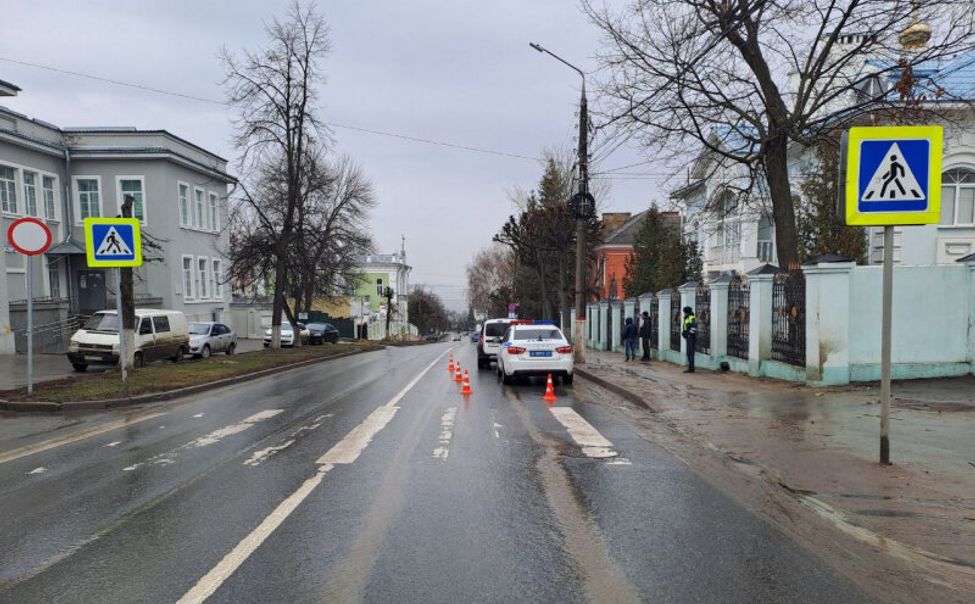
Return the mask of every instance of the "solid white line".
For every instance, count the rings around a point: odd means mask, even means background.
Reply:
[[[204,575],[176,604],[202,603],[222,585],[322,481],[323,477],[334,467],[333,463],[352,463],[379,430],[386,425],[398,409],[394,405],[419,382],[422,377],[452,349],[448,349],[425,368],[395,396],[382,407],[377,409],[318,460],[320,465],[315,475],[305,481],[298,490],[290,495],[248,535],[242,540],[210,571]],[[329,459],[340,460],[335,462],[325,461]]]
[[[321,482],[326,473],[332,469],[332,465],[323,465],[293,493],[283,501],[249,534],[212,569],[205,575],[185,594],[178,600],[177,604],[195,604],[203,602],[214,593],[302,502]]]
[[[552,407],[549,412],[565,427],[575,441],[581,448],[584,455],[595,458],[615,457],[619,453],[612,449],[613,444],[602,435],[598,431],[573,409],[568,407]]]
[[[158,412],[117,420],[64,436],[29,445],[16,449],[0,453],[0,463],[4,463],[85,439],[166,415],[169,412]]]

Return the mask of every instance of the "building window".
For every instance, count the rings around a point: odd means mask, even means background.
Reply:
[[[214,193],[208,193],[209,228],[214,231],[219,231],[218,212],[218,196]]]
[[[79,204],[79,220],[90,217],[100,217],[100,204],[99,183],[98,179],[90,178],[79,178],[75,180]]]
[[[45,211],[45,215],[48,220],[58,220],[58,210],[56,202],[56,181],[54,177],[48,176],[42,176],[42,183]]]
[[[197,287],[197,291],[201,300],[208,298],[208,282],[209,278],[208,263],[206,258],[199,257],[198,260],[198,267],[196,279]]]
[[[204,191],[201,189],[194,189],[194,203],[193,226],[199,228],[205,228],[204,197]]]
[[[178,183],[179,222],[181,226],[190,226],[189,192],[189,186],[183,183]]]
[[[16,171],[12,168],[5,166],[0,166],[0,202],[2,202],[2,211],[6,213],[17,213],[17,206],[16,183],[15,179]]]
[[[119,177],[118,192],[119,209],[127,196],[133,196],[132,216],[139,219],[141,221],[145,221],[144,192],[144,181],[142,177]]]
[[[212,293],[213,300],[223,300],[222,291],[221,261],[215,258],[212,262],[212,269],[210,274],[211,280],[211,285],[210,290]]]
[[[944,172],[942,176],[942,187],[941,216],[940,225],[970,225],[975,224],[975,170],[964,168],[954,168]]]
[[[37,174],[32,172],[22,171],[25,207],[25,211],[28,216],[38,216],[37,209]]]
[[[376,282],[376,288],[377,296],[380,298],[384,297],[383,296],[383,279],[379,278]]]
[[[195,298],[193,288],[194,280],[192,258],[191,256],[183,256],[182,259],[183,286],[184,300],[191,300]]]
[[[45,256],[47,262],[49,289],[49,294],[51,298],[57,299],[61,297],[60,286],[60,267],[59,262],[49,257]]]

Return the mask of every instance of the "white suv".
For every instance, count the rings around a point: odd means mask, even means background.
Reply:
[[[510,324],[514,321],[510,319],[490,319],[483,323],[477,345],[478,353],[478,368],[483,369],[490,368],[491,362],[497,359],[501,341]]]
[[[563,384],[572,384],[574,362],[572,345],[568,342],[558,327],[549,324],[536,323],[532,324],[514,324],[510,326],[501,345],[497,363],[498,378],[505,384],[510,384],[515,376],[544,376],[550,374],[561,378]]]

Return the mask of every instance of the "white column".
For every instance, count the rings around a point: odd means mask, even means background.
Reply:
[[[699,283],[691,281],[684,284],[678,288],[680,293],[681,301],[681,315],[683,318],[683,308],[688,307],[694,308],[696,304],[696,291]],[[687,340],[681,337],[681,363],[686,365],[687,345]]]
[[[672,289],[665,289],[657,293],[658,305],[658,348],[659,358],[665,359],[670,348],[671,318],[672,313],[671,306],[671,301]]]
[[[622,352],[622,341],[621,336],[622,332],[623,304],[620,300],[615,300],[610,303],[611,311],[611,319],[610,332],[611,336],[610,343],[610,350],[618,352]]]
[[[749,314],[750,312],[749,329],[749,374],[755,376],[761,375],[761,363],[770,358],[772,333],[772,296],[774,273],[768,273],[749,274],[750,289]]]
[[[599,343],[597,348],[601,350],[610,350],[610,338],[608,326],[609,320],[609,302],[604,300],[599,302],[599,310],[598,314],[599,328]]]
[[[0,285],[0,354],[15,354],[15,341],[10,322],[9,311],[9,293],[7,287],[7,269],[6,258],[7,254],[0,250],[0,277],[3,281]]]
[[[819,385],[835,385],[848,384],[850,379],[849,355],[851,274],[855,266],[855,262],[836,262],[802,267],[806,280],[806,319],[806,381]]]
[[[972,375],[975,375],[975,257],[967,263],[969,271],[969,293],[968,297],[969,303],[968,332],[969,336],[968,341],[968,356]]]
[[[724,359],[727,355],[728,313],[728,300],[731,278],[727,275],[723,275],[710,283],[710,312],[711,322],[710,326],[711,344],[711,355],[717,363]]]

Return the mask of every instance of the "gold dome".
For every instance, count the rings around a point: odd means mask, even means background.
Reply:
[[[903,49],[908,50],[916,50],[923,49],[932,36],[932,29],[928,24],[915,20],[913,23],[899,34],[898,39]]]

